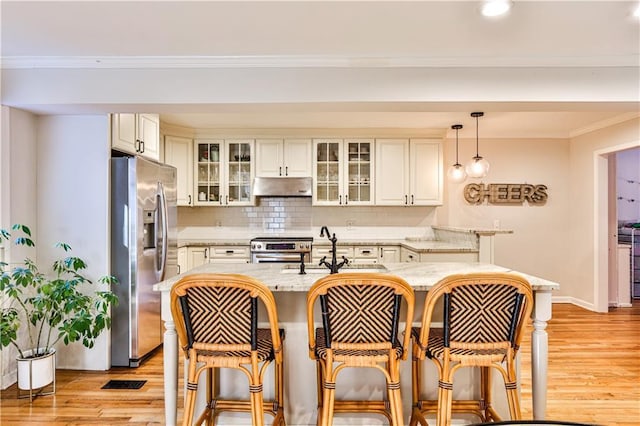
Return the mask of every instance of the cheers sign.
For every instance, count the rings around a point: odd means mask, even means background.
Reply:
[[[477,184],[473,183],[464,186],[464,197],[467,202],[473,204],[481,204],[486,198],[490,204],[522,204],[525,200],[530,204],[544,204],[548,197],[546,185],[514,184]]]

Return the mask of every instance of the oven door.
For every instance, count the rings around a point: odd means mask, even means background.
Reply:
[[[266,252],[255,252],[251,254],[251,263],[300,263],[301,257],[301,253],[282,253],[272,252],[274,253]],[[311,260],[310,253],[304,253],[304,262],[308,264]]]

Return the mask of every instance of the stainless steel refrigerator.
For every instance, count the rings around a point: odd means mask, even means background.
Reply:
[[[137,367],[155,349],[162,343],[162,326],[160,314],[160,293],[153,291],[152,285],[177,274],[177,211],[176,168],[137,157],[120,157],[111,159],[111,272],[120,282],[113,288],[119,299],[119,303],[112,311],[112,335],[111,366]]]

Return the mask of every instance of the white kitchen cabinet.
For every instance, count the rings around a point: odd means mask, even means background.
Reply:
[[[400,254],[400,261],[403,262],[420,262],[420,255],[418,252],[408,249],[404,247],[401,247]]]
[[[395,263],[400,262],[400,246],[378,246],[378,258],[381,263]]]
[[[312,262],[318,264],[322,258],[326,256],[326,260],[330,263],[332,259],[332,250],[331,246],[312,246]],[[336,256],[339,263],[342,259],[342,256],[346,257],[350,261],[352,261],[354,257],[354,248],[351,246],[336,246]]]
[[[189,246],[187,249],[187,271],[197,267],[209,262],[209,247],[199,246]]]
[[[158,161],[160,152],[160,139],[159,132],[160,122],[158,114],[134,114],[127,113],[123,114],[112,114],[111,119],[111,144],[112,148],[126,153],[135,154],[139,154],[145,157]]]
[[[375,201],[375,205],[402,205],[411,206],[442,205],[443,182],[442,161],[442,144],[440,140],[426,139],[376,139],[376,144]]]
[[[312,144],[311,139],[256,139],[256,176],[263,177],[311,177]]]
[[[188,269],[188,248],[186,247],[179,247],[177,250],[177,258],[178,274],[185,273]]]
[[[214,246],[210,247],[209,258],[209,263],[250,263],[250,249],[248,245],[246,246]]]
[[[374,198],[373,184],[374,158],[373,154],[374,146],[374,141],[370,139],[314,139],[313,172],[315,187],[313,194],[313,205],[339,206],[360,205],[372,205]]]
[[[253,205],[252,184],[254,175],[253,158],[254,140],[250,139],[244,140],[198,139],[194,142],[195,152],[195,174],[197,194],[194,201],[194,205],[207,206]]]
[[[378,251],[376,246],[355,246],[354,249],[354,255],[352,259],[349,259],[351,263],[358,264],[375,264],[379,263]]]
[[[193,180],[194,176],[193,168],[194,164],[193,153],[193,140],[187,138],[171,136],[165,136],[165,140],[164,149],[165,163],[176,167],[177,171],[177,206],[194,206],[194,198],[193,194],[194,190]]]

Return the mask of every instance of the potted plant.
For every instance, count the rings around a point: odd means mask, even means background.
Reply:
[[[40,389],[55,381],[55,345],[61,340],[65,345],[80,340],[85,347],[92,348],[100,333],[111,326],[110,307],[117,303],[117,297],[110,291],[95,291],[88,295],[87,286],[93,284],[82,272],[88,266],[81,258],[70,255],[71,247],[65,243],[57,243],[56,247],[64,250],[65,256],[53,262],[51,271],[42,272],[33,260],[26,258],[24,264],[7,269],[8,264],[0,261],[0,292],[3,302],[0,312],[0,347],[14,346],[18,353],[18,388],[24,390],[29,389],[31,398],[33,389]],[[17,223],[11,228],[18,233],[13,242],[17,246],[35,247],[29,227]],[[98,281],[104,284],[114,284],[118,281],[113,276],[103,276]],[[10,241],[11,232],[0,228],[0,241]]]

